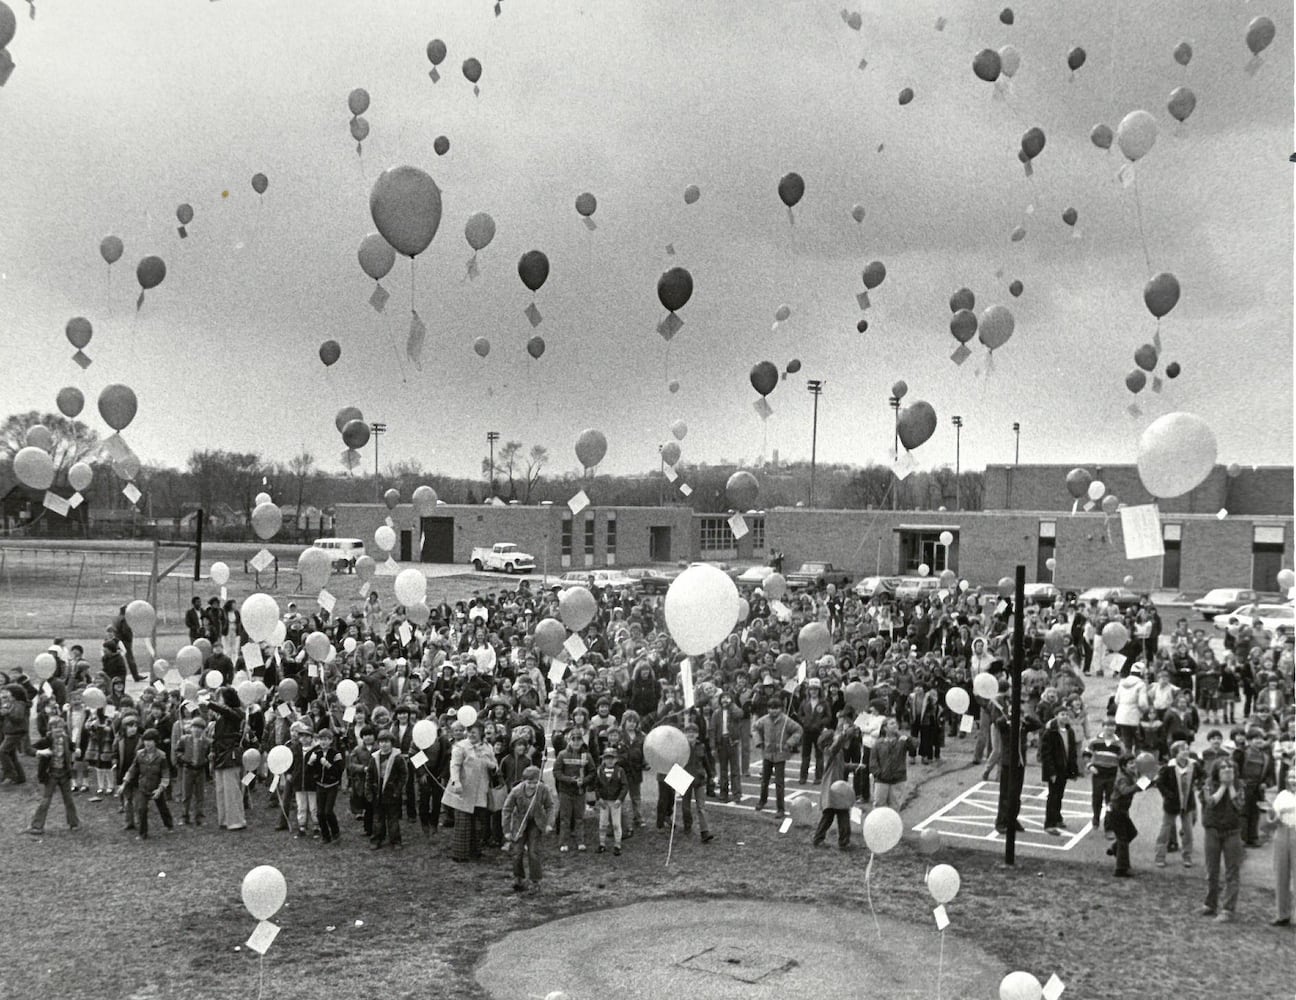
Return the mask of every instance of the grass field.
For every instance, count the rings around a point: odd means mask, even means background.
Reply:
[[[485,998],[473,972],[486,946],[511,931],[580,912],[657,899],[745,899],[831,903],[869,920],[863,880],[867,851],[811,850],[805,827],[781,837],[771,819],[724,814],[712,820],[719,837],[708,846],[677,832],[671,866],[665,868],[666,835],[648,829],[627,842],[623,857],[558,853],[548,837],[546,879],[537,897],[512,894],[506,855],[489,851],[484,861],[461,865],[450,862],[448,830],[430,839],[406,825],[406,850],[369,852],[356,823],[343,814],[343,843],[335,848],[273,832],[274,815],[256,793],[251,830],[230,834],[208,825],[139,843],[122,831],[114,803],[80,803],[84,829],[68,833],[56,802],[42,840],[22,836],[37,796],[30,786],[0,788],[0,840],[5,846],[6,962],[0,969],[0,997],[245,998]],[[962,889],[949,908],[953,934],[967,937],[1002,962],[1003,970],[1029,969],[1043,981],[1054,971],[1067,983],[1067,999],[1216,998],[1225,991],[1254,1000],[1292,996],[1296,965],[1292,933],[1268,927],[1271,893],[1243,885],[1238,924],[1220,925],[1195,915],[1201,890],[1144,870],[1133,880],[1113,880],[1107,866],[1026,858],[1009,870],[989,854],[946,848],[929,860],[907,842],[876,861],[871,892],[879,914],[928,932],[933,904],[922,882],[927,864],[951,863],[961,871]],[[241,946],[255,925],[238,898],[242,876],[258,863],[277,865],[288,880],[288,904],[274,919],[283,929],[264,962],[264,990],[258,991],[258,959]],[[957,972],[947,971],[945,997],[960,997]],[[564,984],[536,983],[537,998]]]

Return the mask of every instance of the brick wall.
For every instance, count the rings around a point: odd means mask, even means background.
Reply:
[[[1074,500],[1066,488],[1066,475],[1076,465],[991,465],[986,468],[983,508],[987,510],[1049,510],[1070,512]],[[1230,480],[1224,466],[1216,466],[1201,485],[1181,497],[1160,499],[1158,503],[1164,513],[1215,514],[1221,507],[1236,512],[1229,503],[1231,484],[1236,485],[1237,480]],[[1144,488],[1135,465],[1089,465],[1083,466],[1126,506],[1151,503],[1153,499]],[[1265,485],[1248,488],[1243,507],[1236,513],[1292,515],[1291,468],[1285,470],[1288,482],[1285,503],[1280,489],[1269,481],[1281,479],[1281,475],[1256,477],[1256,481]],[[1271,509],[1263,509],[1260,504],[1274,504]]]

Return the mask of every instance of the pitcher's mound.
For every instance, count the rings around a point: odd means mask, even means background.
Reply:
[[[620,1000],[657,1000],[686,997],[690,1000],[821,1000],[826,996],[847,996],[861,1000],[929,1000],[937,995],[938,964],[942,969],[939,995],[945,999],[994,996],[1007,967],[967,941],[975,929],[951,927],[945,934],[943,964],[940,960],[941,940],[933,920],[925,926],[880,917],[881,938],[867,909],[727,899],[711,901],[649,902],[585,913],[513,933],[491,946],[476,972],[479,983],[497,1000],[541,1000],[552,991],[562,991],[572,1000],[615,996]]]

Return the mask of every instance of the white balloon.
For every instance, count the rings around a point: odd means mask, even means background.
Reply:
[[[19,450],[12,459],[12,469],[15,476],[23,485],[36,490],[47,491],[53,482],[55,470],[50,454],[40,447],[28,446]]]
[[[1214,433],[1205,421],[1192,413],[1176,412],[1160,417],[1145,430],[1139,440],[1137,464],[1140,478],[1144,486],[1154,497],[1169,498],[1184,495],[1202,483],[1213,469],[1217,455],[1217,443]]]
[[[866,844],[872,851],[879,854],[888,852],[899,843],[903,830],[903,822],[898,812],[888,807],[879,807],[868,813],[863,822],[863,833]]]
[[[974,693],[979,697],[985,699],[993,698],[999,691],[999,683],[995,675],[988,673],[980,673],[974,678],[973,685]]]
[[[456,718],[460,725],[465,727],[469,727],[475,724],[478,717],[476,709],[470,705],[463,705],[457,711]]]
[[[133,632],[142,634],[151,631],[156,620],[156,613],[151,604],[142,600],[134,600],[127,605],[125,612],[126,620]]]
[[[280,624],[280,610],[278,604],[270,595],[262,593],[251,594],[243,603],[240,612],[243,629],[253,641],[260,642],[271,641],[276,625]]]
[[[336,693],[338,701],[345,707],[349,707],[355,703],[359,696],[359,689],[357,684],[353,680],[347,679],[340,681],[337,687]]]
[[[210,568],[209,575],[212,583],[218,586],[223,586],[227,584],[230,577],[230,571],[228,566],[222,562],[213,562]]]
[[[390,553],[396,543],[396,535],[394,530],[390,527],[386,525],[382,525],[375,532],[374,537],[375,543],[381,551]]]
[[[268,920],[282,907],[286,899],[286,882],[281,872],[272,866],[260,866],[249,871],[242,882],[241,893],[244,904],[254,918],[258,920]],[[285,747],[278,747],[274,749],[288,749]],[[289,750],[289,761],[291,764],[291,754]]]
[[[409,607],[423,602],[427,592],[427,578],[421,570],[413,568],[403,570],[396,576],[394,587],[397,600],[403,605]]]
[[[272,500],[270,494],[263,492],[259,492],[254,499],[254,507],[271,502]]]
[[[1099,480],[1095,480],[1090,483],[1087,492],[1087,497],[1095,503],[1101,501],[1106,492],[1105,484]]]
[[[414,724],[412,735],[412,740],[415,746],[422,750],[428,749],[436,742],[438,734],[436,725],[431,719],[422,719]]]
[[[664,610],[667,627],[672,638],[686,655],[700,655],[716,647],[731,631],[737,619],[739,595],[734,581],[718,568],[707,565],[696,565],[684,570],[671,584],[666,594]]]
[[[999,990],[1000,1000],[1040,1000],[1043,988],[1037,978],[1028,972],[1016,971],[1008,974],[1001,982]]]
[[[939,864],[932,868],[927,877],[927,885],[930,893],[938,904],[944,905],[952,901],[958,893],[961,883],[960,877],[956,869],[947,864]]]
[[[220,671],[216,670],[211,670],[204,676],[204,685],[213,690],[220,687],[223,681],[223,677]]]
[[[951,687],[946,691],[945,701],[948,708],[955,714],[966,714],[970,706],[970,700],[966,690],[960,687]]]
[[[292,766],[293,755],[291,749],[285,745],[280,745],[272,747],[267,756],[266,761],[271,774],[281,775],[287,772]]]
[[[90,485],[93,480],[93,468],[85,462],[77,462],[69,469],[68,476],[69,483],[73,489],[79,492],[84,492]]]

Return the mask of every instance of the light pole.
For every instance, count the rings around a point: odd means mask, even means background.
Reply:
[[[659,455],[660,474],[659,485],[659,500],[658,507],[664,506],[664,484],[665,480],[664,473],[664,452],[663,454],[664,445],[658,445]]]
[[[490,450],[489,467],[489,483],[490,495],[494,497],[494,463],[493,458],[494,446],[500,437],[500,433],[496,431],[488,431],[487,435],[488,445]]]
[[[378,479],[379,475],[379,436],[386,432],[387,424],[380,422],[372,422],[370,426],[375,446],[375,478]]]
[[[898,462],[898,428],[899,412],[901,400],[899,396],[891,396],[888,401],[890,406],[895,413],[895,425],[893,451],[893,459]],[[892,510],[898,509],[899,480],[897,476],[896,484],[892,494]]]
[[[1012,427],[1015,437],[1015,454],[1014,465],[1018,465],[1020,458],[1020,428],[1021,426],[1019,422],[1013,422]]]
[[[961,510],[960,461],[961,457],[960,453],[961,447],[961,428],[963,424],[962,416],[956,415],[951,418],[956,430],[956,510]]]
[[[816,465],[817,437],[817,412],[819,397],[827,380],[810,379],[807,383],[807,388],[814,398],[814,404],[812,430],[812,448],[811,471],[808,506],[814,508]]]

